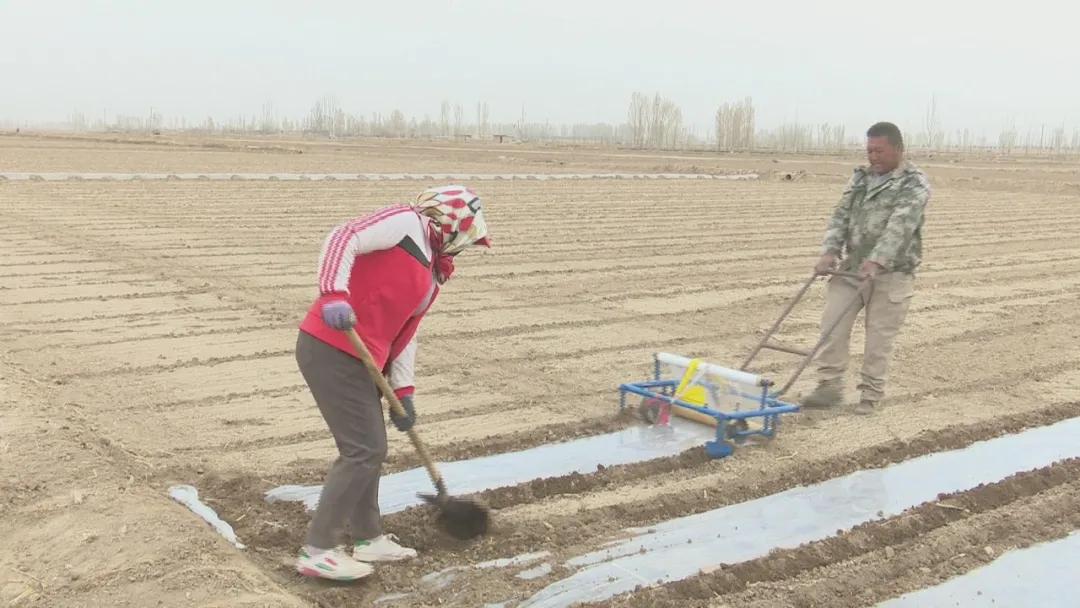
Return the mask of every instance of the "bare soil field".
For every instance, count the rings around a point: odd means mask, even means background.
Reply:
[[[410,594],[393,605],[477,605],[526,599],[560,574],[523,581],[512,568],[476,569],[437,589],[420,581],[431,572],[545,550],[556,563],[620,537],[629,526],[642,526],[1080,415],[1080,167],[1062,162],[916,157],[935,187],[925,230],[926,257],[908,323],[898,339],[886,407],[870,419],[843,410],[789,415],[776,439],[712,461],[699,448],[672,457],[483,492],[497,524],[489,537],[463,546],[433,533],[427,510],[414,509],[387,516],[388,529],[422,552],[413,563],[380,567],[374,576],[354,586],[325,585],[295,576],[290,565],[308,519],[299,504],[264,502],[263,492],[280,484],[319,484],[335,451],[292,358],[297,326],[315,293],[315,265],[324,234],[342,219],[408,199],[429,184],[422,181],[0,182],[0,539],[0,604],[14,606],[360,606],[389,594]],[[737,366],[809,273],[828,214],[858,157],[733,156],[486,144],[34,136],[0,136],[0,172],[406,172],[543,173],[588,172],[759,173],[754,181],[623,180],[483,181],[472,184],[484,198],[495,248],[466,254],[421,330],[417,385],[418,429],[440,461],[490,455],[615,430],[638,422],[617,415],[619,383],[648,377],[656,350]],[[1010,547],[1061,537],[1077,527],[1078,464],[1065,462],[947,498],[952,508],[928,505],[789,551],[610,601],[619,606],[864,606],[968,571]],[[235,528],[246,549],[237,550],[165,493],[175,483],[191,484]],[[815,339],[823,289],[818,285],[785,326],[783,342],[806,345]],[[388,473],[417,466],[406,437],[392,431]],[[757,370],[782,378],[796,361],[777,354]],[[813,386],[809,372],[794,387],[792,398]]]

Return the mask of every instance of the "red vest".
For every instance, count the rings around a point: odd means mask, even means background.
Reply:
[[[333,300],[347,299],[355,312],[357,320],[355,329],[370,352],[377,366],[386,372],[389,363],[395,359],[414,337],[421,320],[437,297],[439,289],[437,285],[426,307],[420,313],[413,316],[427,295],[433,280],[429,261],[427,265],[401,245],[388,249],[376,251],[356,257],[348,283],[349,294],[332,293],[321,296],[314,301],[299,329],[359,359],[346,334],[327,326],[322,319],[321,308],[324,303]]]

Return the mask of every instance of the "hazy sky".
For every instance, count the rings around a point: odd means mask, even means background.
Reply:
[[[958,1],[857,2],[845,0],[784,2],[549,0],[398,0],[337,2],[217,1],[0,1],[0,121],[61,121],[76,109],[91,118],[114,114],[145,115],[151,106],[168,117],[183,115],[193,120],[257,115],[268,100],[283,114],[302,117],[319,95],[334,94],[347,111],[366,114],[400,109],[408,115],[438,117],[441,99],[462,103],[471,119],[478,101],[488,101],[494,120],[515,121],[524,105],[529,121],[576,122],[624,122],[631,91],[659,92],[681,105],[685,120],[704,134],[719,103],[752,95],[761,127],[789,120],[843,123],[856,132],[877,120],[892,120],[908,131],[919,131],[930,94],[936,94],[942,123],[950,131],[963,127],[987,130],[994,138],[1002,124],[1014,118],[1018,126],[1048,124],[1080,127],[1080,45],[1075,32],[1080,13],[1074,2],[1035,0],[1002,3]]]

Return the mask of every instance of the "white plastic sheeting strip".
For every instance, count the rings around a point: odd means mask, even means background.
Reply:
[[[544,563],[534,568],[520,572],[516,576],[521,579],[526,580],[530,580],[546,576],[552,572],[552,565],[549,563]]]
[[[458,578],[461,573],[474,569],[488,569],[522,567],[543,559],[552,555],[547,551],[527,553],[508,558],[502,558],[479,563],[472,566],[454,566],[424,575],[419,581],[425,588],[438,590],[444,588]],[[536,571],[537,567],[522,573]]]
[[[178,502],[186,506],[194,513],[208,523],[227,540],[239,549],[245,549],[244,545],[239,542],[231,526],[220,518],[214,510],[205,504],[199,499],[197,489],[189,485],[177,485],[169,488],[169,496]]]
[[[637,426],[611,433],[583,438],[567,442],[545,445],[517,452],[499,454],[468,460],[440,464],[440,469],[453,494],[464,494],[519,484],[537,479],[574,473],[592,473],[600,466],[613,466],[675,455],[714,438],[715,429],[682,420],[673,420],[670,427]],[[433,491],[425,469],[417,468],[381,477],[379,492],[380,511],[385,514],[400,511],[423,503],[416,493]],[[272,489],[266,493],[266,501],[303,501],[308,511],[316,509],[322,485],[305,486],[287,485]]]
[[[685,579],[709,568],[756,559],[777,548],[792,548],[824,538],[868,521],[895,516],[909,508],[934,499],[940,494],[969,490],[981,484],[993,483],[1019,472],[1043,467],[1065,458],[1080,457],[1080,417],[975,444],[963,449],[929,454],[880,469],[863,470],[806,487],[799,487],[758,499],[660,523],[647,530],[633,530],[635,537],[570,560],[564,565],[581,568],[578,572],[546,587],[519,606],[540,608],[563,607],[578,602],[597,602],[634,589]]]
[[[539,181],[560,180],[608,179],[667,180],[756,180],[760,175],[752,173],[738,174],[626,173],[536,174],[416,173],[177,173],[124,173],[8,172],[0,174],[0,181],[116,181],[340,181],[425,181],[430,180],[449,181],[535,180]]]
[[[504,568],[527,565],[542,559],[551,555],[549,551],[543,551],[539,552],[527,553],[510,558],[502,558],[479,563],[474,566],[479,569],[500,568]]]
[[[1027,606],[1043,608],[1072,608],[1080,604],[1073,585],[1068,583],[1080,581],[1080,532],[1075,532],[1063,539],[1008,552],[989,564],[936,586],[919,590],[879,604],[877,608],[921,608],[933,606],[962,606],[966,608],[998,608],[1006,606]]]
[[[532,553],[527,553],[508,558],[502,558],[478,563],[472,566],[454,566],[424,575],[420,580],[421,585],[428,590],[438,590],[447,587],[463,572],[472,569],[488,569],[522,567],[551,556],[551,552],[543,551]],[[546,563],[537,567],[520,572],[517,577],[527,580],[545,575],[551,571],[551,565]],[[395,593],[382,596],[375,600],[376,605],[401,601],[411,598],[411,593]],[[509,601],[502,604],[485,604],[485,606],[505,606]]]

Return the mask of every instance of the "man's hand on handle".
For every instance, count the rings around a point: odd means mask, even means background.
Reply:
[[[872,279],[884,271],[884,268],[879,264],[875,262],[867,260],[860,265],[859,274],[864,280],[868,279]]]
[[[834,253],[828,253],[821,256],[814,269],[819,274],[823,274],[831,270],[833,270],[836,265],[837,257]]]
[[[862,280],[872,279],[885,272],[884,267],[875,262],[867,260],[861,264],[857,274]],[[817,274],[826,274],[835,271],[837,263],[837,256],[832,253],[828,253],[821,256],[815,266],[814,269]]]

